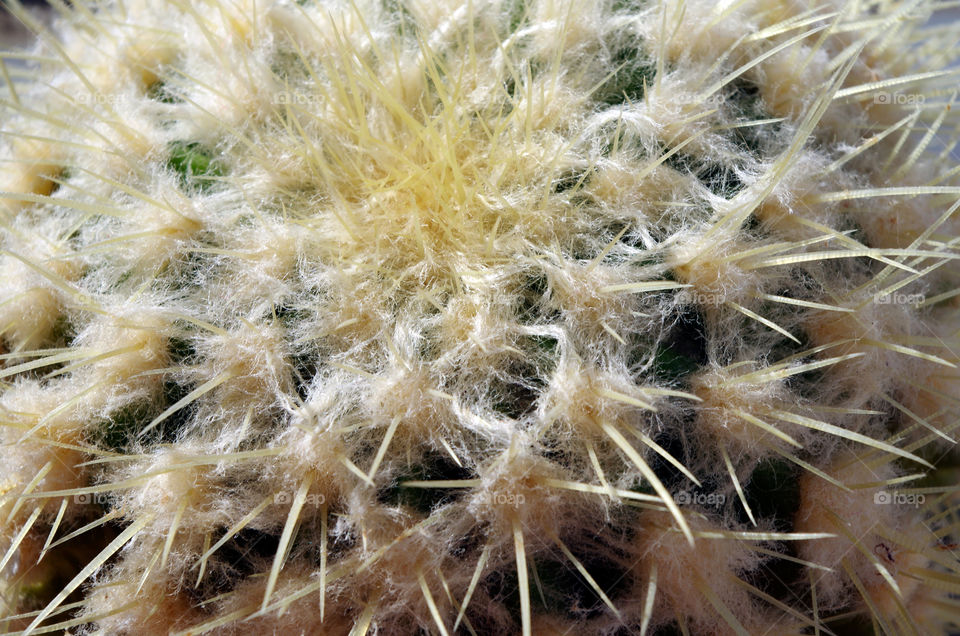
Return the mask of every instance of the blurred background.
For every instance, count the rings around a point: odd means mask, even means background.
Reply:
[[[7,50],[29,44],[32,40],[32,35],[23,25],[6,10],[9,0],[0,0],[0,50]],[[951,0],[939,0],[949,7],[935,13],[930,24],[942,24],[947,22],[960,20],[960,6],[951,6],[958,4]],[[54,11],[45,0],[21,0],[22,4],[34,15],[48,23]],[[70,4],[70,0],[65,0],[65,4]]]
[[[0,51],[25,47],[30,45],[33,40],[33,35],[24,25],[7,10],[10,0],[0,0]],[[21,4],[36,18],[45,24],[49,24],[56,13],[46,0],[21,0]],[[942,4],[946,5],[944,9],[935,12],[930,22],[931,25],[939,25],[960,20],[960,4],[953,0],[938,0]],[[70,0],[63,0],[64,4],[70,4]]]
[[[8,11],[10,0],[0,0],[0,52],[28,48],[34,43],[34,36],[21,22]],[[928,25],[933,27],[960,22],[960,0],[936,0],[936,4],[943,5],[943,9],[935,11]],[[50,25],[56,15],[56,11],[47,0],[20,0],[22,6],[36,19],[43,24]],[[941,130],[934,144],[934,149],[937,144],[953,143],[953,135],[960,134],[960,131]],[[8,68],[21,69],[25,68],[25,62],[17,56],[9,57],[4,56],[4,60]],[[953,65],[960,66],[960,30],[958,32],[955,50],[957,57]],[[953,146],[951,157],[960,162],[960,142]],[[70,5],[71,0],[59,0],[60,4]],[[960,74],[955,84],[960,92]],[[2,79],[0,79],[0,100],[3,92]],[[321,3],[326,0],[314,0]],[[13,72],[15,78],[19,75]],[[25,75],[20,73],[20,78]],[[156,0],[162,2],[168,0]]]
[[[0,0],[0,50],[9,50],[30,45],[33,40],[33,35],[24,25],[7,10],[8,4],[7,0]],[[46,23],[52,18],[53,10],[44,0],[21,0],[21,4],[32,14]]]

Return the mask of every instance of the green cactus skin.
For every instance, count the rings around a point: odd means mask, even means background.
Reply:
[[[929,21],[952,3],[916,1],[308,0],[107,1],[61,4],[52,29],[39,28],[16,1],[10,8],[39,33],[35,49],[0,56],[0,630],[22,634],[629,634],[948,634],[960,631],[958,456],[954,447],[960,418],[960,182],[954,48],[960,29]]]

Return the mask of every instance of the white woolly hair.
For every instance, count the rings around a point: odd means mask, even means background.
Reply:
[[[0,55],[0,516],[0,631],[28,635],[60,630],[78,634],[669,634],[929,633],[960,629],[956,428],[960,422],[960,175],[954,153],[960,132],[953,58],[960,28],[929,26],[929,16],[954,2],[746,0],[108,0],[57,4],[57,24],[48,32],[14,0],[10,9],[40,35],[33,50]]]

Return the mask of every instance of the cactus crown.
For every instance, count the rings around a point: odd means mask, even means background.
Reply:
[[[146,1],[62,5],[56,35],[45,30],[31,54],[4,54],[0,186],[0,630],[29,634],[63,628],[78,633],[572,633],[940,633],[959,628],[955,430],[960,418],[960,235],[955,78],[947,67],[958,29],[925,26],[938,2],[544,0]]]

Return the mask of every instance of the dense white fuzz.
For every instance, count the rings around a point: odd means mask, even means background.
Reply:
[[[761,558],[750,550],[749,544],[737,538],[701,537],[695,546],[690,546],[668,516],[658,512],[646,512],[641,515],[635,557],[641,564],[631,597],[638,608],[643,607],[640,600],[650,595],[649,581],[655,580],[654,615],[664,621],[672,618],[682,620],[685,627],[699,633],[715,631],[722,634],[751,633],[762,628],[765,622],[759,607],[752,607],[753,602],[746,588],[737,585],[736,578],[744,572],[755,569]],[[696,518],[696,513],[691,513],[691,524],[700,533],[715,530],[708,521]]]
[[[876,618],[889,629],[899,629],[907,621],[923,625],[928,629],[935,625],[936,605],[930,606],[928,585],[943,576],[942,566],[950,567],[949,547],[940,539],[940,522],[934,515],[941,507],[934,501],[926,503],[923,489],[897,488],[891,467],[875,461],[869,462],[848,453],[840,453],[825,472],[834,482],[812,475],[805,475],[800,482],[801,501],[797,514],[797,531],[835,534],[836,538],[818,539],[801,544],[799,551],[802,558],[831,567],[833,571],[817,574],[815,584],[826,605],[842,597],[844,587],[859,595],[857,605],[876,613]],[[929,521],[919,527],[915,525],[913,515],[922,508]]]

